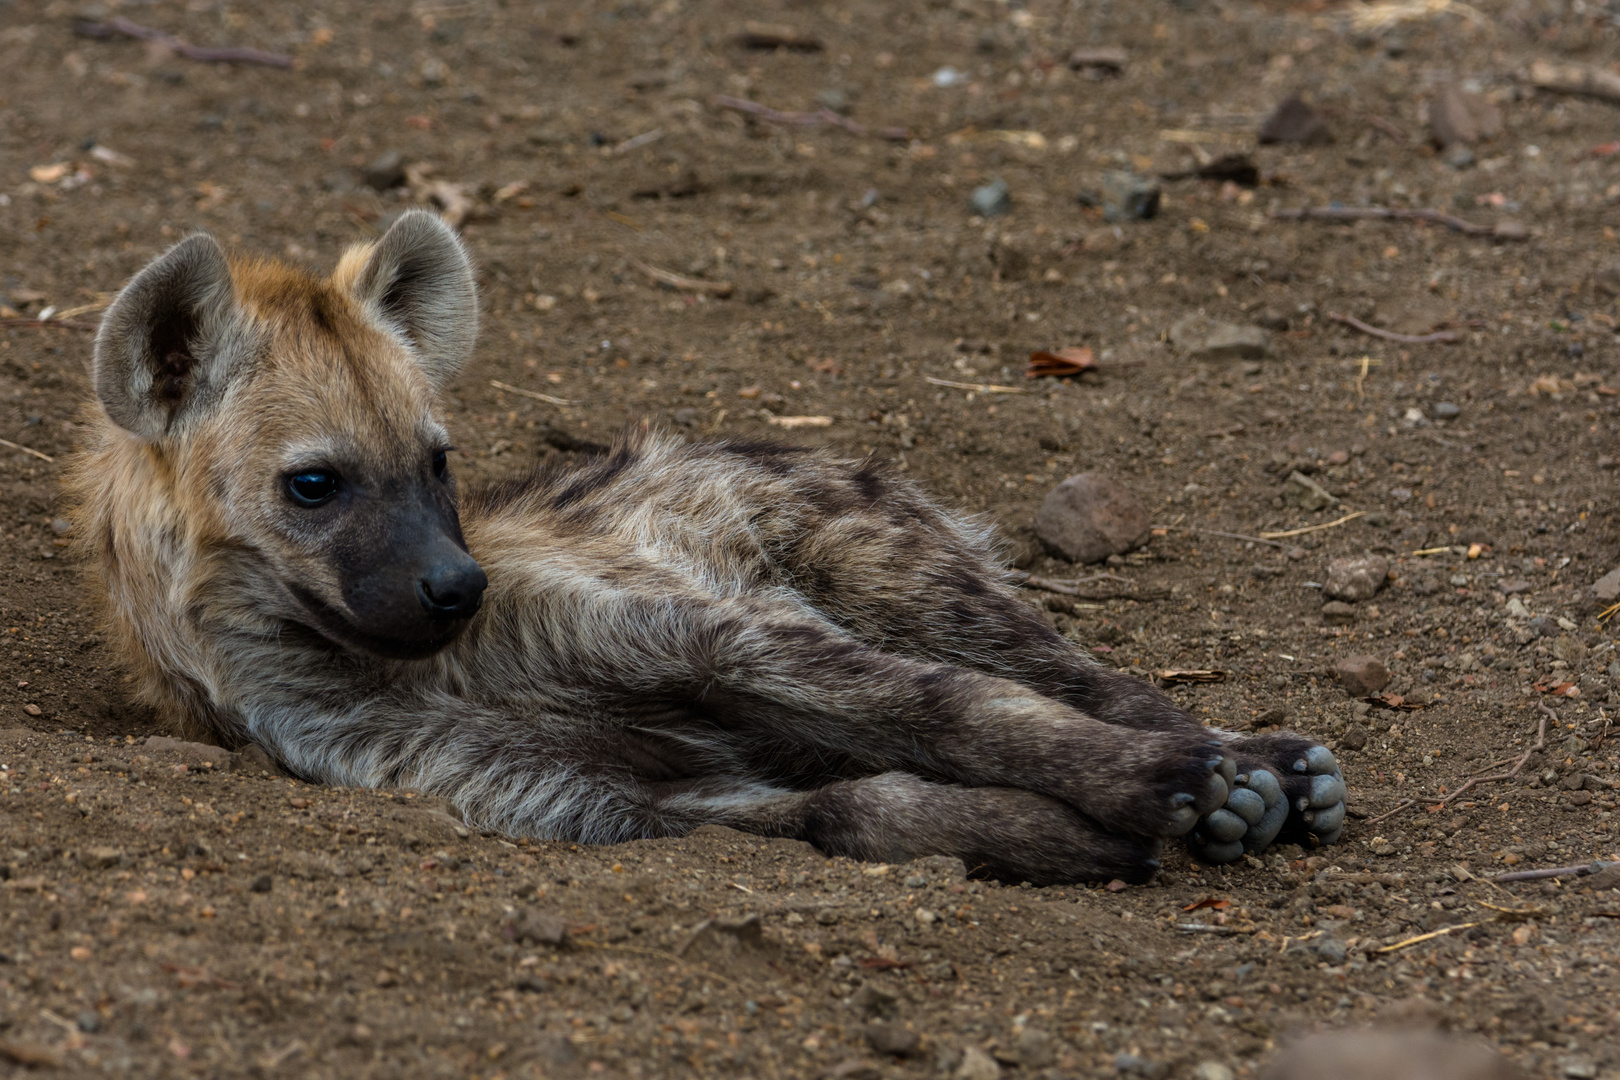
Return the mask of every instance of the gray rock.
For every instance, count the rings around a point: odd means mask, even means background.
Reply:
[[[864,1036],[868,1044],[874,1052],[885,1055],[904,1057],[909,1057],[919,1050],[921,1043],[919,1034],[898,1024],[880,1021],[875,1021],[867,1025],[864,1030]]]
[[[1369,733],[1365,728],[1358,726],[1351,726],[1340,739],[1340,745],[1349,750],[1362,750],[1366,745],[1369,738]]]
[[[1261,1080],[1526,1080],[1526,1073],[1480,1042],[1456,1038],[1432,1031],[1365,1028],[1317,1034],[1284,1049],[1261,1074]]]
[[[1068,478],[1048,493],[1035,518],[1036,534],[1050,551],[1072,562],[1091,563],[1133,550],[1148,541],[1151,521],[1143,504],[1129,489],[1099,474],[1083,473]]]
[[[1620,600],[1620,567],[1604,575],[1592,587],[1592,595],[1596,600],[1606,603],[1613,603]]]
[[[1311,945],[1312,950],[1325,961],[1330,964],[1342,964],[1347,956],[1347,950],[1344,942],[1332,937],[1327,937],[1318,940]]]
[[[1461,411],[1459,406],[1450,402],[1437,402],[1432,407],[1431,412],[1435,419],[1449,420],[1457,418]]]
[[[1110,170],[1104,174],[1102,184],[1102,200],[1105,219],[1111,222],[1151,219],[1156,216],[1160,203],[1160,188],[1157,179],[1141,176],[1127,170]]]
[[[383,153],[360,171],[361,180],[368,186],[378,191],[386,191],[405,183],[404,156],[399,150],[390,150]]]
[[[565,919],[554,914],[533,908],[524,908],[510,922],[510,934],[515,941],[561,947],[566,943],[568,935],[568,925]]]
[[[1464,147],[1493,138],[1501,133],[1503,126],[1502,114],[1496,106],[1481,96],[1464,90],[1454,85],[1444,85],[1437,91],[1429,106],[1431,139],[1440,148]]]
[[[1337,600],[1331,600],[1323,605],[1321,613],[1324,624],[1330,626],[1344,626],[1353,624],[1357,618],[1357,609],[1352,604]]]
[[[1309,512],[1316,512],[1338,504],[1338,499],[1316,482],[1298,471],[1293,471],[1286,481],[1282,496],[1285,504]]]
[[[963,1052],[961,1061],[955,1072],[956,1080],[997,1080],[1001,1075],[1001,1067],[992,1056],[980,1048],[969,1046]]]
[[[1332,599],[1354,603],[1370,599],[1380,591],[1387,581],[1389,562],[1385,557],[1375,556],[1338,557],[1330,561],[1323,593]]]
[[[1573,668],[1584,662],[1588,653],[1588,648],[1580,639],[1568,634],[1562,634],[1557,637],[1553,643],[1551,649],[1554,658],[1565,662]]]
[[[1114,1068],[1122,1075],[1147,1077],[1151,1080],[1164,1076],[1167,1070],[1165,1065],[1127,1052],[1121,1051],[1115,1055]]]
[[[1221,1063],[1215,1062],[1202,1062],[1193,1072],[1193,1080],[1235,1080],[1235,1074],[1231,1068]]]
[[[1052,1065],[1056,1059],[1056,1051],[1052,1037],[1042,1029],[1026,1026],[1018,1035],[1014,1043],[1014,1050],[1020,1067],[1027,1070],[1043,1069]]]
[[[1345,690],[1353,697],[1361,697],[1378,692],[1388,685],[1391,676],[1386,666],[1374,656],[1361,654],[1348,657],[1336,664],[1333,670]]]
[[[1190,358],[1211,360],[1258,359],[1269,354],[1269,334],[1261,327],[1221,322],[1194,313],[1177,321],[1171,328],[1169,334],[1171,342]]]
[[[974,213],[982,217],[994,217],[1004,215],[1012,210],[1012,202],[1009,185],[999,178],[988,184],[974,189],[970,196],[970,205]]]
[[[1320,145],[1332,142],[1332,136],[1322,114],[1296,94],[1281,101],[1262,125],[1258,133],[1258,142],[1262,145],[1284,143]]]

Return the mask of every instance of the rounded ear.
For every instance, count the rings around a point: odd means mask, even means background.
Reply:
[[[409,343],[433,386],[439,388],[458,371],[473,350],[477,328],[477,296],[471,260],[456,233],[436,215],[422,210],[410,210],[401,215],[367,254],[352,287],[354,295],[382,323],[398,332]]]
[[[148,439],[160,438],[214,406],[222,396],[234,358],[244,351],[232,345],[241,328],[226,256],[213,236],[200,233],[187,238],[148,264],[119,294],[102,319],[94,346],[93,379],[95,390],[110,418],[125,429]]]

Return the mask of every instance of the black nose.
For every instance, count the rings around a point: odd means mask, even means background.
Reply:
[[[469,618],[478,611],[483,593],[487,585],[487,577],[477,563],[468,558],[454,563],[442,564],[431,569],[419,581],[417,587],[418,597],[425,611],[434,618],[451,619]]]

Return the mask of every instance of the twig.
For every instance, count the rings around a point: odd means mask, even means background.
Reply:
[[[1367,117],[1368,125],[1402,143],[1411,142],[1409,135],[1402,129],[1389,120],[1377,115],[1372,115]]]
[[[1275,540],[1266,539],[1262,537],[1253,536],[1190,526],[1170,525],[1161,527],[1167,530],[1172,529],[1178,529],[1205,535],[1209,535],[1266,545],[1283,550],[1299,550],[1293,545],[1287,545]]]
[[[1569,876],[1587,876],[1596,874],[1604,870],[1620,865],[1616,862],[1597,861],[1588,864],[1512,872],[1497,875],[1492,879],[1498,883],[1538,880]]]
[[[576,405],[577,402],[518,387],[496,380],[490,380],[490,385],[498,389],[555,405],[562,406]]]
[[[982,393],[1026,393],[1024,389],[1020,387],[991,384],[965,383],[925,376],[925,380],[930,384]]]
[[[1613,103],[1620,103],[1620,77],[1601,68],[1580,64],[1562,64],[1544,60],[1534,60],[1529,67],[1528,79],[1536,88],[1559,93],[1594,97]]]
[[[281,68],[292,68],[294,61],[292,56],[249,48],[215,48],[194,46],[159,30],[141,25],[120,17],[116,17],[102,22],[80,21],[75,24],[75,32],[83,37],[106,39],[122,36],[161,44],[176,55],[196,61],[257,64]]]
[[[768,122],[801,126],[826,126],[837,127],[857,135],[868,135],[893,141],[906,141],[911,137],[908,128],[869,128],[826,107],[812,112],[784,112],[755,102],[726,95],[717,95],[714,101],[716,106],[750,114]]]
[[[1460,930],[1483,925],[1479,922],[1470,922],[1449,926],[1404,940],[1395,944],[1383,947],[1374,951],[1380,953],[1386,953],[1395,951]]]
[[[1180,931],[1188,933],[1204,933],[1222,936],[1251,935],[1257,932],[1256,928],[1192,923],[1186,924],[1177,924],[1176,928]]]
[[[1112,581],[1121,583],[1134,589],[1137,584],[1130,579],[1107,573],[1070,581],[1065,581],[1034,576],[1020,571],[1011,575],[1012,582],[1025,587],[1058,594],[1088,599],[1099,598],[1082,591],[1082,586],[1095,582]]]
[[[1382,815],[1364,820],[1363,825],[1373,825],[1386,819],[1415,804],[1416,799],[1407,799],[1391,810]]]
[[[88,332],[95,332],[98,328],[97,324],[86,323],[61,319],[43,319],[31,317],[6,317],[0,319],[0,326],[30,326],[42,328],[58,328],[69,330]]]
[[[14,442],[0,438],[0,445],[14,449],[49,463],[54,463],[54,458],[41,452]]]
[[[1457,789],[1443,798],[1434,806],[1436,810],[1450,803],[1478,783],[1513,779],[1534,754],[1545,748],[1547,720],[1559,721],[1557,714],[1543,702],[1537,701],[1537,707],[1543,714],[1539,722],[1537,742],[1522,754],[1512,769],[1504,773],[1478,776],[1469,779]],[[1382,820],[1414,804],[1416,800],[1410,800],[1378,818],[1369,820],[1366,825]]]
[[[1322,207],[1282,208],[1270,212],[1269,217],[1280,220],[1322,220],[1335,221],[1373,219],[1392,219],[1419,220],[1442,224],[1456,231],[1472,235],[1494,235],[1499,233],[1499,226],[1477,224],[1436,209],[1422,208],[1361,207],[1326,206]]]
[[[1334,521],[1280,532],[1269,532],[1261,534],[1261,539],[1268,540],[1275,540],[1324,530],[1336,527],[1365,515],[1367,511],[1355,511]]]
[[[723,298],[730,296],[735,289],[731,282],[716,282],[688,277],[647,264],[633,257],[629,262],[640,271],[655,282],[683,291],[708,293]]]
[[[1364,333],[1381,339],[1403,344],[1447,343],[1457,342],[1458,338],[1456,334],[1450,331],[1442,331],[1421,335],[1410,335],[1382,329],[1371,325],[1351,315],[1329,312],[1324,314],[1329,320],[1350,326]]]

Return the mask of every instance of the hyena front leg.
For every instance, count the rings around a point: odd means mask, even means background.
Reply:
[[[893,655],[865,645],[799,609],[763,598],[654,600],[619,594],[573,610],[574,618],[549,643],[551,661],[577,673],[614,672],[599,693],[625,695],[624,701],[681,701],[713,720],[715,740],[754,744],[761,768],[788,768],[772,762],[844,761],[843,776],[899,770],[969,787],[1017,787],[1064,801],[1112,832],[1149,837],[1181,836],[1226,799],[1233,767],[1213,734],[1196,725],[1142,733],[1105,723],[1016,683],[969,669]]]
[[[905,482],[878,474],[867,477],[865,489],[878,488],[882,510],[846,511],[790,548],[795,583],[830,618],[862,640],[928,659],[966,666],[1022,684],[1104,722],[1147,731],[1204,730],[1197,721],[1149,683],[1100,664],[1055,631],[1006,581],[984,530],[939,509]],[[1287,734],[1261,738],[1225,737],[1239,764],[1228,802],[1203,817],[1190,840],[1204,858],[1223,863],[1268,847],[1284,830],[1331,844],[1338,839],[1345,814],[1343,780],[1331,751],[1310,740]],[[843,533],[861,529],[862,544]],[[873,527],[874,515],[888,527]]]
[[[699,824],[723,824],[760,835],[788,837],[808,841],[826,853],[875,862],[903,863],[934,854],[960,857],[970,873],[1013,883],[1025,881],[1040,885],[1119,879],[1134,883],[1147,881],[1158,868],[1158,840],[1109,833],[1064,803],[1016,788],[974,788],[934,783],[904,772],[891,773],[832,784],[811,791],[760,795],[708,785],[706,791],[686,791],[658,799],[657,816],[683,833]]]

